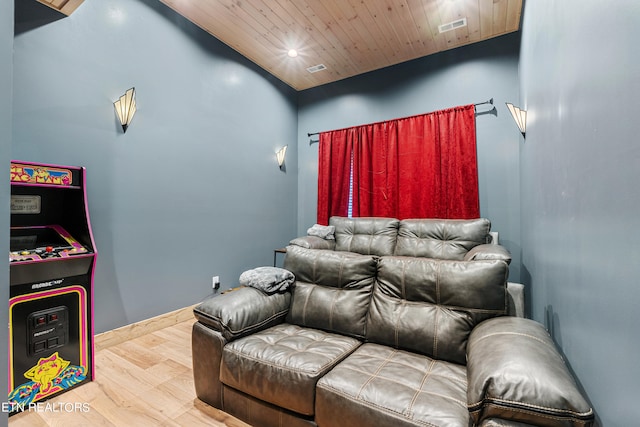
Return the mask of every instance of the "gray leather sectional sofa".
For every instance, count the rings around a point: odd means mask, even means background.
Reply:
[[[331,218],[336,233],[334,242],[311,236],[292,240],[283,265],[296,276],[290,290],[269,294],[249,286],[208,299],[196,307],[192,343],[195,386],[198,398],[255,426],[561,426],[590,426],[594,414],[545,329],[538,322],[509,315],[509,295],[507,288],[509,253],[503,247],[487,244],[490,226],[489,220],[399,220],[387,218]]]

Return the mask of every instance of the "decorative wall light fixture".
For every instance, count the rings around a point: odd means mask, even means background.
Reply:
[[[124,132],[126,131],[136,111],[135,88],[132,87],[113,104]]]
[[[280,169],[282,170],[284,166],[285,162],[285,158],[288,145],[286,145],[276,152],[277,161]]]
[[[526,133],[526,121],[527,111],[519,108],[510,103],[506,103],[507,106],[510,112],[520,131],[524,137]]]

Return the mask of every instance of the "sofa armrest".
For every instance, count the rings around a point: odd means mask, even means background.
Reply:
[[[509,282],[507,284],[507,295],[508,299],[507,314],[511,316],[521,317],[525,317],[525,304],[524,285],[519,283]]]
[[[510,252],[504,247],[500,245],[494,244],[481,244],[473,248],[465,255],[464,259],[465,261],[480,260],[504,260],[509,264],[512,258]]]
[[[496,418],[489,418],[484,421],[479,427],[535,427],[530,424]]]
[[[223,387],[220,381],[220,369],[223,349],[227,342],[220,332],[212,329],[199,322],[195,322],[192,327],[192,360],[194,384],[197,397],[204,402],[219,409],[223,409]]]
[[[315,236],[302,236],[294,239],[289,242],[292,245],[300,246],[309,249],[324,249],[335,250],[335,246],[336,244],[335,240],[326,240],[322,238]]]
[[[290,292],[267,294],[257,289],[250,287],[243,287],[233,291],[209,298],[194,308],[194,314],[198,321],[208,327],[220,332],[225,339],[230,341],[269,327],[282,322],[289,310],[291,296]]]
[[[514,317],[499,317],[482,322],[471,333],[467,349],[468,408],[475,425],[481,425],[486,420],[494,418],[536,425],[551,425],[579,427],[591,426],[595,414],[581,392],[549,335],[541,324],[532,320]]]

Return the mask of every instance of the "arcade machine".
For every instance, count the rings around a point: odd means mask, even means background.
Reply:
[[[86,200],[85,168],[59,166],[13,161],[11,167],[10,285],[9,318],[9,375],[8,400],[12,414],[30,408],[36,402],[50,398],[71,388],[92,380],[94,376],[93,349],[93,273],[97,255],[93,239]]]

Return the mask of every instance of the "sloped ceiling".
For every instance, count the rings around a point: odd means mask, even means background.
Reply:
[[[159,0],[295,89],[303,90],[439,52],[513,32],[519,29],[523,4],[521,0],[270,0]],[[321,64],[325,68],[312,74],[307,69]],[[289,49],[295,49],[299,55],[293,58],[288,56]],[[448,24],[450,30],[442,32],[442,26]]]
[[[71,15],[75,11],[78,6],[83,3],[84,0],[36,0],[43,4],[52,8],[53,9],[66,15]]]

